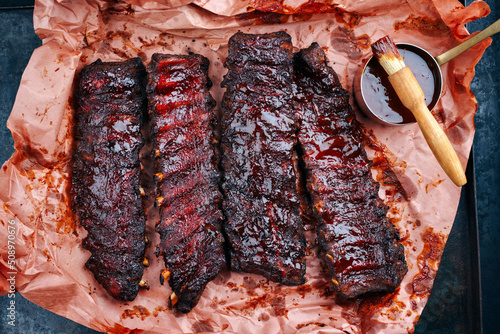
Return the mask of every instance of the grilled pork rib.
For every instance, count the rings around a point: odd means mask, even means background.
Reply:
[[[371,174],[371,163],[366,156],[362,132],[349,105],[348,93],[342,88],[335,71],[328,66],[325,54],[316,42],[307,49],[302,50],[294,55],[294,69],[296,86],[295,99],[296,117],[300,123],[298,137],[302,150],[302,158],[305,163],[307,186],[313,201],[319,224],[317,230],[319,242],[323,252],[323,257],[332,279],[332,286],[342,297],[353,298],[365,293],[393,291],[400,283],[407,271],[403,246],[398,242],[399,237],[387,216],[387,208],[378,196],[379,184],[373,181]]]
[[[157,178],[157,203],[160,213],[160,220],[156,227],[161,239],[156,255],[163,255],[170,285],[175,295],[171,295],[171,304],[177,303],[177,308],[182,312],[187,313],[195,306],[207,284],[215,277],[225,264],[223,237],[221,232],[223,216],[220,207],[221,195],[218,189],[220,177],[216,169],[217,161],[213,146],[212,122],[215,120],[213,112],[215,102],[208,91],[211,85],[208,75],[208,59],[196,54],[187,56],[154,54],[148,68],[148,82],[147,89],[152,126],[153,143],[156,154]]]
[[[73,157],[72,186],[72,208],[81,225],[89,232],[83,243],[83,247],[92,253],[86,265],[93,273],[97,281],[116,299],[127,301],[135,299],[139,289],[139,283],[142,277],[145,248],[145,215],[139,190],[140,182],[139,151],[143,144],[140,130],[146,100],[141,92],[141,84],[146,72],[139,57],[122,62],[103,63],[99,60],[81,70],[77,91],[77,99],[78,107],[75,114],[75,148]]]
[[[305,241],[302,222],[298,210],[299,203],[292,160],[293,148],[296,141],[291,79],[292,49],[290,36],[283,32],[261,35],[250,35],[238,33],[230,38],[228,57],[225,66],[229,69],[221,86],[226,88],[222,103],[223,112],[221,145],[223,153],[221,164],[224,174],[223,190],[224,194],[223,208],[227,218],[225,229],[230,250],[231,264],[233,269],[262,275],[271,280],[285,284],[295,285],[305,283]]]

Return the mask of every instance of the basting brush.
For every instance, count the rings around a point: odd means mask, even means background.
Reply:
[[[381,65],[388,74],[391,83],[403,105],[411,111],[417,121],[426,141],[440,165],[453,182],[458,186],[464,185],[467,181],[463,168],[454,149],[446,135],[428,108],[425,102],[425,97],[421,88],[410,69],[404,62],[395,44],[389,36],[385,36],[371,45],[373,53]]]

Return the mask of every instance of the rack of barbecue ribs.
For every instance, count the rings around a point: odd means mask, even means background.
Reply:
[[[223,207],[226,217],[225,230],[229,247],[231,267],[236,270],[259,274],[273,281],[291,285],[303,284],[305,280],[305,241],[302,221],[299,214],[299,202],[292,159],[296,131],[293,107],[292,70],[292,46],[290,36],[283,32],[262,35],[236,34],[229,39],[229,51],[225,66],[229,69],[221,85],[226,88],[222,102],[222,134],[221,145],[223,154],[221,164],[224,175],[223,190],[224,196]]]
[[[159,208],[160,220],[156,227],[161,239],[156,255],[163,255],[166,269],[161,276],[161,280],[168,279],[173,292],[170,298],[170,305],[176,304],[178,310],[185,313],[190,311],[196,304],[207,284],[215,277],[225,264],[222,229],[221,194],[219,190],[220,177],[217,168],[218,161],[213,146],[214,139],[212,125],[215,120],[213,112],[215,102],[209,92],[211,82],[208,77],[209,60],[204,57],[194,54],[183,56],[154,54],[148,68],[148,82],[147,89],[152,126],[152,135],[156,164],[157,194],[156,203]]]
[[[103,62],[99,60],[84,68],[81,72],[76,94],[78,106],[75,115],[75,146],[73,158],[72,183],[72,208],[81,225],[89,232],[83,243],[83,247],[91,252],[91,255],[85,266],[92,271],[97,281],[117,300],[131,301],[137,296],[143,272],[143,264],[145,249],[145,216],[140,191],[140,174],[139,151],[143,144],[140,130],[146,105],[144,96],[141,92],[141,84],[145,76],[145,69],[139,57],[121,62]]]
[[[341,296],[350,299],[369,292],[392,292],[400,283],[407,271],[403,247],[398,241],[398,235],[387,216],[387,208],[378,196],[379,184],[373,181],[371,174],[371,164],[366,155],[362,133],[349,104],[348,94],[342,87],[334,70],[328,66],[325,54],[316,42],[294,55],[294,69],[296,86],[295,99],[296,116],[299,123],[298,139],[300,143],[308,187],[318,219],[317,233],[324,260],[331,276],[332,287]]]

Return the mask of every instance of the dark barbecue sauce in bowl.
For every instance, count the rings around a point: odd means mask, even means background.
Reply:
[[[371,118],[386,123],[398,125],[402,125],[412,123],[416,121],[410,110],[403,106],[392,86],[389,81],[387,74],[374,56],[368,60],[361,76],[361,104],[358,97],[358,103]],[[424,50],[410,44],[398,44],[397,47],[406,65],[409,66],[422,89],[424,93],[427,106],[431,110],[436,104],[440,97],[442,86],[442,79],[440,70],[433,57]],[[367,107],[363,108],[362,104]]]

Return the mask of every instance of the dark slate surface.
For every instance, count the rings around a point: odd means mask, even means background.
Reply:
[[[474,146],[476,161],[476,175],[477,183],[476,187],[478,214],[481,272],[483,311],[483,333],[499,333],[500,305],[500,286],[499,282],[500,272],[500,70],[500,33],[493,37],[493,44],[487,49],[483,58],[476,67],[476,77],[473,81],[471,87],[475,94],[479,104],[479,109],[475,117],[476,131],[474,141]],[[500,2],[492,0],[486,0],[491,9],[491,14],[486,18],[470,23],[469,31],[480,31],[500,18]]]
[[[479,333],[481,321],[479,319],[482,304],[483,333],[499,333],[497,321],[500,308],[500,289],[496,279],[500,274],[500,251],[498,247],[500,239],[500,138],[499,81],[497,55],[500,54],[500,42],[498,36],[476,68],[476,77],[471,86],[478,100],[479,108],[475,118],[477,131],[474,141],[474,165],[469,164],[468,171],[469,184],[463,190],[457,217],[443,255],[443,261],[438,273],[431,297],[416,329],[416,333]],[[22,73],[34,48],[40,45],[40,41],[33,31],[32,9],[16,10],[0,9],[0,78],[1,82],[0,97],[0,162],[7,160],[13,152],[13,140],[5,125],[13,104]],[[7,306],[10,299],[6,296],[0,297],[0,334],[21,333],[98,333],[85,327],[45,310],[16,294],[16,328],[7,325]],[[497,4],[493,1],[487,1],[492,10],[492,15],[469,24],[469,31],[475,31],[483,29],[499,17]],[[479,232],[481,268],[482,296],[478,295],[478,265],[477,234]],[[29,5],[33,0],[2,0],[0,6]],[[475,201],[476,197],[478,221],[476,221]],[[472,182],[475,176],[476,184]]]
[[[11,156],[14,151],[13,146],[13,140],[10,132],[6,127],[6,122],[12,108],[22,74],[34,49],[41,44],[40,39],[34,34],[32,19],[32,10],[27,9],[21,10],[0,10],[0,69],[1,73],[0,78],[0,139],[0,160],[2,164],[6,160]]]

